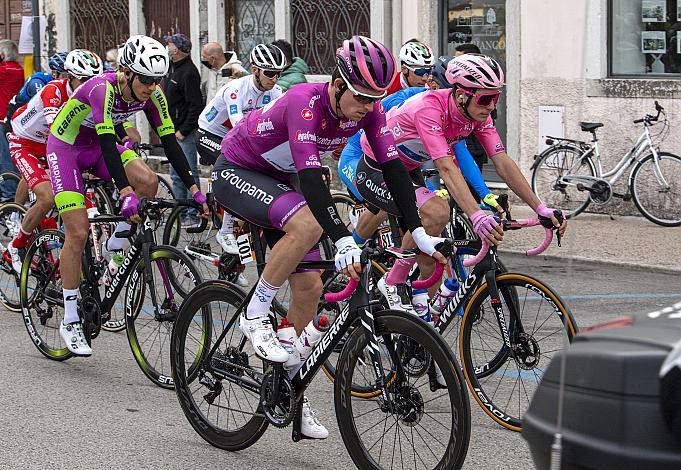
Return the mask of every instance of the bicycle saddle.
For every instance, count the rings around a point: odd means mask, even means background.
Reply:
[[[582,131],[587,132],[591,132],[598,128],[603,127],[604,123],[602,123],[601,123],[579,122]]]

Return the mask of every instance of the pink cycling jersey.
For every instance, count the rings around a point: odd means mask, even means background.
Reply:
[[[397,158],[393,137],[387,129],[382,106],[377,103],[372,111],[356,122],[337,117],[330,104],[328,93],[328,83],[309,83],[298,85],[262,108],[253,111],[240,121],[222,140],[222,152],[228,161],[247,169],[269,175],[286,182],[293,173],[309,168],[321,168],[320,154],[334,150],[342,145],[360,129],[364,129],[368,140],[367,145],[374,149],[379,164]]]
[[[412,171],[431,158],[435,160],[444,157],[453,157],[452,146],[472,134],[476,135],[489,158],[506,150],[495,128],[491,116],[484,122],[472,121],[461,114],[451,98],[452,90],[448,89],[428,91],[414,95],[400,106],[390,109],[387,114],[387,124],[394,137],[400,159],[408,171]],[[362,136],[361,141],[362,149],[369,157],[375,158],[366,136]]]

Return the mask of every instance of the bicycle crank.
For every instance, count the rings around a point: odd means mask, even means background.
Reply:
[[[281,428],[288,426],[293,420],[295,416],[297,404],[293,386],[286,372],[280,365],[267,371],[263,378],[260,394],[260,405],[263,410],[266,417],[273,426]]]

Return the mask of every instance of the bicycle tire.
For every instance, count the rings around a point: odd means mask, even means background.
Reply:
[[[406,381],[395,379],[394,383],[386,387],[386,392],[391,396],[396,412],[391,413],[381,404],[383,400],[354,399],[350,385],[353,381],[354,367],[368,345],[366,329],[358,328],[351,334],[341,354],[338,365],[339,375],[334,387],[334,400],[339,429],[345,446],[357,468],[383,468],[381,458],[384,452],[388,453],[392,429],[394,425],[393,449],[398,441],[400,446],[399,456],[400,462],[408,462],[408,468],[459,468],[463,465],[469,445],[471,425],[471,409],[462,373],[452,353],[440,335],[417,317],[401,311],[386,310],[373,313],[376,336],[381,338],[385,349],[386,337],[396,337],[407,338],[422,346],[442,372],[447,388],[432,390],[427,381],[415,377],[413,384],[407,375]],[[421,435],[420,447],[426,444],[435,461],[431,461],[428,451],[418,455],[415,448],[413,459],[403,457],[402,440],[414,442]],[[451,430],[443,433],[443,439],[432,438],[440,428],[446,428],[449,420],[444,417],[451,411]],[[424,410],[437,406],[437,419],[431,418],[433,422],[431,428],[422,423],[431,416]],[[380,436],[368,449],[363,440],[372,430]],[[366,431],[358,420],[368,415],[372,424]],[[376,412],[385,412],[386,425],[382,426],[376,420]],[[446,440],[441,457],[432,450]],[[407,430],[398,435],[398,428],[402,423]],[[380,354],[384,361],[391,358],[390,354]],[[424,388],[416,387],[419,380]],[[433,439],[424,440],[423,434]],[[371,450],[379,454],[377,459]],[[390,429],[386,424],[390,420]]]
[[[517,365],[517,371],[509,370],[509,365],[500,373],[501,367],[516,361],[512,354],[504,350],[503,338],[499,331],[499,326],[493,310],[490,314],[490,319],[485,319],[486,313],[483,307],[488,304],[489,290],[485,282],[475,292],[466,306],[461,323],[459,345],[464,377],[473,396],[482,410],[496,422],[506,428],[518,432],[522,430],[522,415],[529,405],[531,395],[527,391],[531,386],[528,382],[535,382],[535,388],[541,377],[536,371],[544,372],[550,358],[546,354],[562,350],[564,343],[562,335],[551,340],[554,350],[544,351],[543,357],[535,335],[538,331],[545,333],[549,320],[560,326],[541,339],[549,338],[559,332],[565,332],[569,343],[578,331],[574,318],[564,302],[553,289],[538,280],[526,275],[514,273],[497,274],[496,279],[502,303],[506,305],[505,318],[510,337],[517,326],[516,322],[519,318],[525,328],[530,324],[519,310],[529,304],[543,300],[547,302],[548,317],[539,323],[538,328],[530,333],[531,345],[537,344],[538,359],[532,367]],[[517,376],[518,381],[512,386],[508,400],[500,395],[501,378],[493,394],[491,390],[496,381],[496,377]],[[494,338],[501,346],[489,345],[490,339],[479,341],[481,348],[475,348],[472,329],[477,326],[481,328],[474,333],[479,337],[484,332],[494,332],[499,336]],[[514,393],[518,384],[518,410],[507,410],[511,403],[515,404]],[[539,313],[542,307],[535,309],[533,304],[531,310],[537,312],[533,327],[537,327]],[[481,356],[487,347],[493,355],[492,360]],[[514,342],[510,349],[519,351],[520,342]],[[488,367],[495,371],[491,374],[479,373]],[[525,393],[526,403],[522,403],[520,392]],[[527,298],[533,292],[537,297]],[[504,385],[506,390],[510,386]]]
[[[158,181],[158,188],[156,196],[157,198],[166,199],[176,199],[173,191],[172,186],[165,177],[157,173]]]
[[[170,338],[174,319],[173,310],[179,311],[181,299],[187,298],[191,290],[201,282],[201,275],[188,256],[171,246],[158,245],[151,248],[149,255],[153,265],[163,269],[167,275],[167,280],[162,278],[160,290],[156,289],[158,308],[167,310],[168,319],[159,319],[153,307],[151,313],[141,316],[148,286],[144,279],[144,258],[139,258],[132,270],[128,279],[125,297],[125,317],[128,342],[136,362],[145,375],[157,386],[169,389],[174,388],[170,359]],[[145,339],[140,338],[142,329],[146,330],[148,325],[152,325],[152,333]],[[188,286],[179,285],[180,277],[186,277],[191,282]],[[170,266],[170,261],[178,263],[181,270],[176,273]],[[159,280],[160,273],[154,273],[155,285]],[[155,355],[157,337],[159,354]],[[159,359],[152,362],[152,347],[154,356]],[[172,288],[171,297],[168,299],[168,292]],[[155,338],[150,343],[148,338]]]
[[[582,158],[582,153],[578,148],[568,145],[556,145],[544,151],[538,162],[535,163],[532,175],[531,182],[533,192],[549,207],[562,210],[564,215],[569,219],[578,215],[586,209],[590,202],[590,191],[580,191],[575,187],[568,193],[569,184],[560,187],[556,185],[558,178],[564,175],[566,171],[570,169],[576,160],[583,159],[576,171],[569,174],[583,176],[596,176],[596,168],[590,157]],[[540,178],[542,172],[548,173],[548,177]],[[583,200],[578,200],[576,196],[583,193]],[[570,205],[572,198],[576,199],[574,205]],[[552,176],[551,169],[556,170],[556,174]],[[560,165],[553,163],[560,160]],[[573,158],[565,158],[568,154]],[[562,151],[566,154],[561,158]]]
[[[51,252],[62,247],[65,239],[63,232],[56,230],[45,230],[37,236],[28,247],[21,274],[20,291],[23,318],[26,329],[34,345],[44,356],[52,360],[61,361],[71,358],[73,355],[63,343],[59,334],[59,326],[63,319],[63,306],[59,306],[56,302],[45,298],[45,292],[48,285],[45,281],[55,278],[53,269],[56,265],[60,254]],[[55,295],[62,296],[61,284],[58,280],[51,289]],[[53,250],[48,250],[47,242],[59,245]],[[35,279],[36,284],[34,289],[31,279]],[[61,309],[60,313],[57,307]]]
[[[8,253],[5,254],[7,245],[18,235],[22,220],[26,210],[24,206],[16,203],[5,203],[0,206],[0,251],[3,255],[0,267],[0,303],[5,306],[8,310],[15,312],[21,311],[21,304],[19,284],[20,284],[20,275],[14,270]],[[4,256],[8,255],[9,259]]]
[[[666,161],[663,177],[670,186],[671,193],[677,195],[679,200],[675,201],[665,197],[662,204],[667,213],[661,217],[653,213],[654,209],[641,201],[648,200],[647,196],[660,192],[655,189],[655,184],[659,184],[657,173],[657,167],[654,163],[654,156],[650,154],[640,160],[631,173],[629,185],[634,203],[639,211],[649,220],[658,225],[668,227],[681,226],[681,188],[678,183],[681,176],[681,157],[667,152],[658,152],[661,164]],[[640,179],[648,175],[652,175],[649,181],[639,183]],[[650,170],[645,170],[653,164]],[[665,217],[671,214],[673,218]]]
[[[227,323],[232,320],[238,306],[244,302],[246,294],[236,286],[224,281],[207,281],[199,286],[187,297],[175,322],[171,344],[171,361],[176,393],[183,412],[193,428],[205,441],[218,448],[230,451],[238,451],[249,447],[259,440],[270,424],[261,412],[259,395],[253,395],[254,411],[240,413],[251,417],[235,430],[221,428],[219,411],[212,414],[216,422],[210,421],[212,403],[206,402],[203,394],[207,388],[192,391],[191,386],[202,373],[207,378],[203,363],[206,352],[213,347],[212,340],[220,336],[220,332],[215,331],[221,320]],[[213,328],[203,329],[200,343],[188,332],[194,321],[195,314],[200,310],[202,320],[207,309],[209,316],[209,324]],[[249,345],[237,327],[231,329],[238,336],[233,343],[240,345],[239,352],[246,352],[245,347]],[[223,302],[234,310],[229,319],[221,315],[219,307]],[[198,357],[200,366],[189,375],[186,363],[194,364]],[[249,398],[243,390],[235,386],[243,395],[240,404]],[[199,352],[189,351],[192,341]],[[237,419],[239,409],[233,412],[233,423]],[[223,387],[217,398],[222,399],[225,392]],[[192,395],[198,391],[199,403]],[[255,363],[262,367],[262,361],[256,359]],[[227,381],[231,393],[233,386]],[[205,402],[207,411],[201,409]],[[249,362],[246,367],[252,367]]]

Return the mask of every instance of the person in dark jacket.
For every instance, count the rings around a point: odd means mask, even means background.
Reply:
[[[308,82],[305,75],[308,71],[308,65],[299,57],[294,57],[292,45],[287,41],[283,39],[278,39],[271,43],[281,49],[287,61],[287,65],[277,82],[284,92],[296,84]]]
[[[191,42],[186,35],[180,33],[170,36],[164,36],[164,40],[167,44],[169,56],[172,62],[168,74],[161,84],[168,101],[169,110],[176,130],[176,137],[179,144],[186,156],[197,185],[199,186],[199,174],[197,166],[197,156],[195,134],[198,124],[198,117],[203,108],[203,100],[201,92],[201,80],[199,71],[191,59],[190,54],[192,46]],[[189,199],[191,196],[177,173],[171,168],[171,175],[173,191],[177,199]]]

